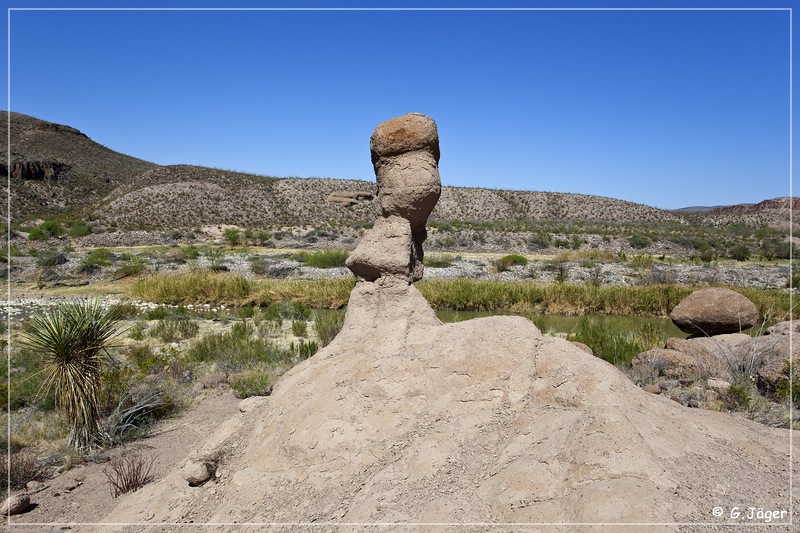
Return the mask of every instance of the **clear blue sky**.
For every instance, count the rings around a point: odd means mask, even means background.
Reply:
[[[412,111],[426,113],[438,122],[442,156],[439,170],[445,185],[582,193],[614,197],[663,208],[753,202],[790,194],[790,12],[786,10],[714,11],[583,11],[33,11],[11,10],[10,15],[10,97],[1,107],[77,128],[108,148],[161,164],[196,164],[276,176],[374,179],[367,142],[379,122]],[[698,7],[697,2],[508,2],[501,5],[512,7]],[[122,2],[41,2],[6,0],[11,7],[123,6]],[[798,7],[796,2],[708,1],[703,7]],[[317,2],[304,6],[414,6],[409,2]],[[131,2],[126,6],[208,7],[224,2]],[[242,7],[299,6],[299,2],[228,2]],[[463,2],[416,2],[425,6],[494,6],[467,0]]]

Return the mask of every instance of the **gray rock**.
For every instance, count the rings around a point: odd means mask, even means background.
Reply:
[[[4,502],[0,508],[0,516],[4,516],[20,514],[26,510],[30,504],[30,497],[27,495],[10,495]]]
[[[690,334],[711,335],[740,332],[749,328],[756,324],[760,318],[758,310],[752,302],[742,295],[729,289],[719,288],[708,288],[696,291],[685,298],[671,311],[670,317],[675,325],[683,331]]]
[[[585,352],[594,355],[592,348],[585,344],[577,341],[571,341],[573,345],[577,346],[579,348]]]
[[[651,385],[646,385],[642,387],[642,390],[649,393],[657,395],[661,394],[662,390],[660,386],[657,384],[649,384]]]
[[[664,375],[670,377],[676,377],[691,374],[697,374],[702,370],[694,358],[682,352],[676,350],[655,348],[641,353],[632,360],[632,365],[636,367],[649,365],[657,369],[660,375]]]
[[[735,373],[752,366],[751,359],[751,337],[745,334],[734,333],[728,334],[716,335],[712,337],[697,337],[685,339],[677,338],[668,338],[665,344],[666,349],[678,351],[691,358],[698,369],[700,375],[713,377],[735,382],[737,377]]]
[[[183,478],[192,486],[199,486],[211,479],[214,473],[214,467],[205,461],[197,460],[190,460],[183,466]]]
[[[724,380],[716,379],[708,379],[706,384],[708,388],[720,391],[726,391],[731,385],[730,383]]]
[[[262,407],[266,405],[269,401],[269,396],[252,396],[244,399],[240,402],[238,407],[240,412],[249,412]]]

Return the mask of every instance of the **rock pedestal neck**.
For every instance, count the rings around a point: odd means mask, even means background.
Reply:
[[[347,264],[358,280],[372,282],[382,277],[405,279],[409,284],[422,278],[424,268],[422,244],[427,236],[425,225],[441,194],[441,183],[438,170],[439,152],[437,125],[430,117],[417,113],[412,113],[378,124],[370,140],[371,157],[377,179],[376,223],[365,235],[348,259]]]

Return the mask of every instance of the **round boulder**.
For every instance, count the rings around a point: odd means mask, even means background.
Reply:
[[[749,328],[756,324],[761,317],[755,305],[746,297],[732,290],[720,288],[708,288],[696,291],[685,298],[671,311],[670,317],[674,324],[683,331],[690,334],[711,335],[740,332]]]
[[[6,516],[19,514],[25,511],[30,506],[30,497],[27,495],[11,495],[5,500],[0,508],[0,515]]]
[[[198,486],[203,484],[209,480],[214,474],[215,468],[211,465],[204,461],[198,460],[190,460],[184,465],[183,472],[184,479],[192,486]]]

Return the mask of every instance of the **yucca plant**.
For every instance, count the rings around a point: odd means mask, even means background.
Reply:
[[[116,326],[120,318],[116,308],[104,310],[96,299],[79,302],[62,303],[49,310],[37,312],[23,323],[23,343],[42,354],[45,377],[41,388],[54,390],[58,404],[65,413],[71,425],[69,445],[78,450],[85,449],[95,444],[99,433],[101,378],[103,366],[111,359],[108,350],[116,333]]]

